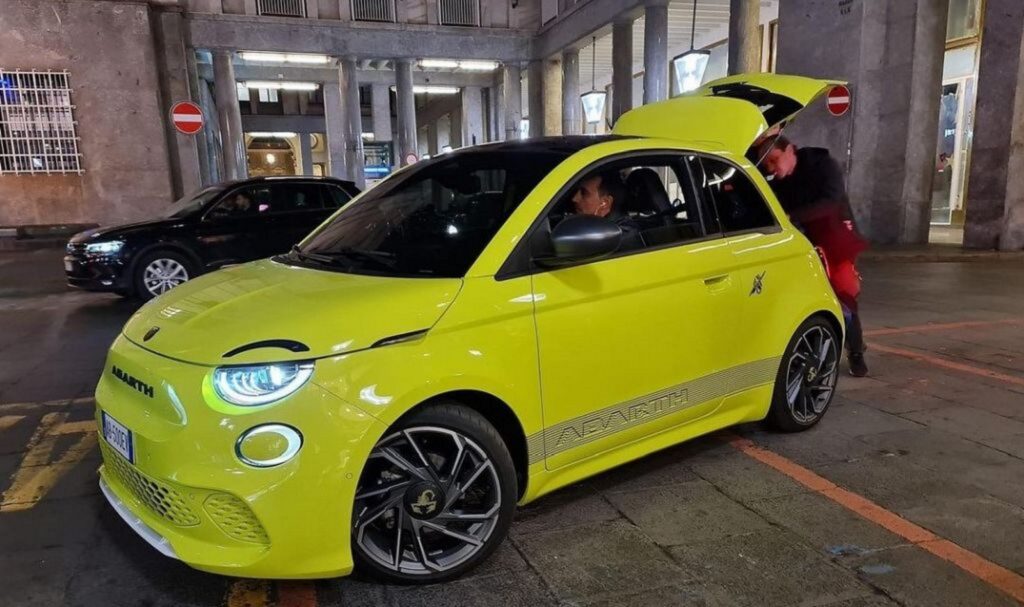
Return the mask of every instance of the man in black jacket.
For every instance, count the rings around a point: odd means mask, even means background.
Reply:
[[[847,335],[846,343],[851,374],[859,378],[867,375],[868,369],[864,357],[865,349],[857,300],[860,290],[860,277],[855,265],[857,255],[867,247],[866,240],[857,232],[846,191],[842,171],[837,163],[824,148],[798,148],[782,135],[761,143],[758,153],[764,172],[775,177],[770,183],[783,208],[795,223],[799,225],[813,245],[821,250],[826,262],[830,281],[846,313]]]

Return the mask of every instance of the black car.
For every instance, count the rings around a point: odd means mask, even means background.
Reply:
[[[200,274],[225,266],[285,253],[331,214],[359,192],[352,182],[328,178],[286,177],[282,178],[258,178],[224,183],[209,187],[175,202],[158,218],[133,224],[93,229],[76,235],[68,242],[64,264],[69,285],[87,290],[115,292],[122,295],[150,299]]]

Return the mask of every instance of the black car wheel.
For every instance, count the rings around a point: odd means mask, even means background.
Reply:
[[[833,327],[826,319],[817,316],[809,319],[800,326],[789,343],[783,356],[776,380],[768,421],[774,428],[788,432],[802,431],[814,426],[824,415],[834,396],[838,375],[840,341]]]
[[[416,411],[401,421],[379,441],[369,456],[357,487],[353,513],[352,546],[357,569],[386,582],[412,584],[434,583],[454,579],[480,564],[500,545],[509,529],[517,500],[517,486],[514,466],[509,451],[495,428],[479,413],[454,403],[438,403]]]
[[[144,300],[149,300],[185,282],[194,277],[196,273],[193,263],[184,255],[175,251],[161,250],[149,253],[140,258],[136,264],[134,274],[135,293]]]

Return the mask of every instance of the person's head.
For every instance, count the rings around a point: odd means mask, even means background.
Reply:
[[[781,135],[774,139],[767,141],[760,146],[758,156],[764,158],[761,162],[764,172],[773,176],[777,179],[784,179],[791,175],[796,168],[797,164],[796,146],[785,137]]]
[[[624,188],[621,178],[616,171],[606,171],[588,177],[582,180],[572,198],[576,213],[604,217],[611,213],[617,201],[622,199]]]

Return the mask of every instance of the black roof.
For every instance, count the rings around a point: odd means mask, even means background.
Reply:
[[[633,138],[625,136],[607,134],[609,135],[580,135],[537,137],[524,139],[487,143],[455,150],[448,154],[471,153],[475,151],[500,152],[562,152],[568,155],[579,151],[589,146],[612,141]]]
[[[315,181],[346,184],[350,186],[355,184],[351,181],[328,176],[306,176],[296,175],[294,176],[260,176],[243,179],[223,181],[213,185],[220,186],[230,186],[254,183],[277,182],[306,182]]]

